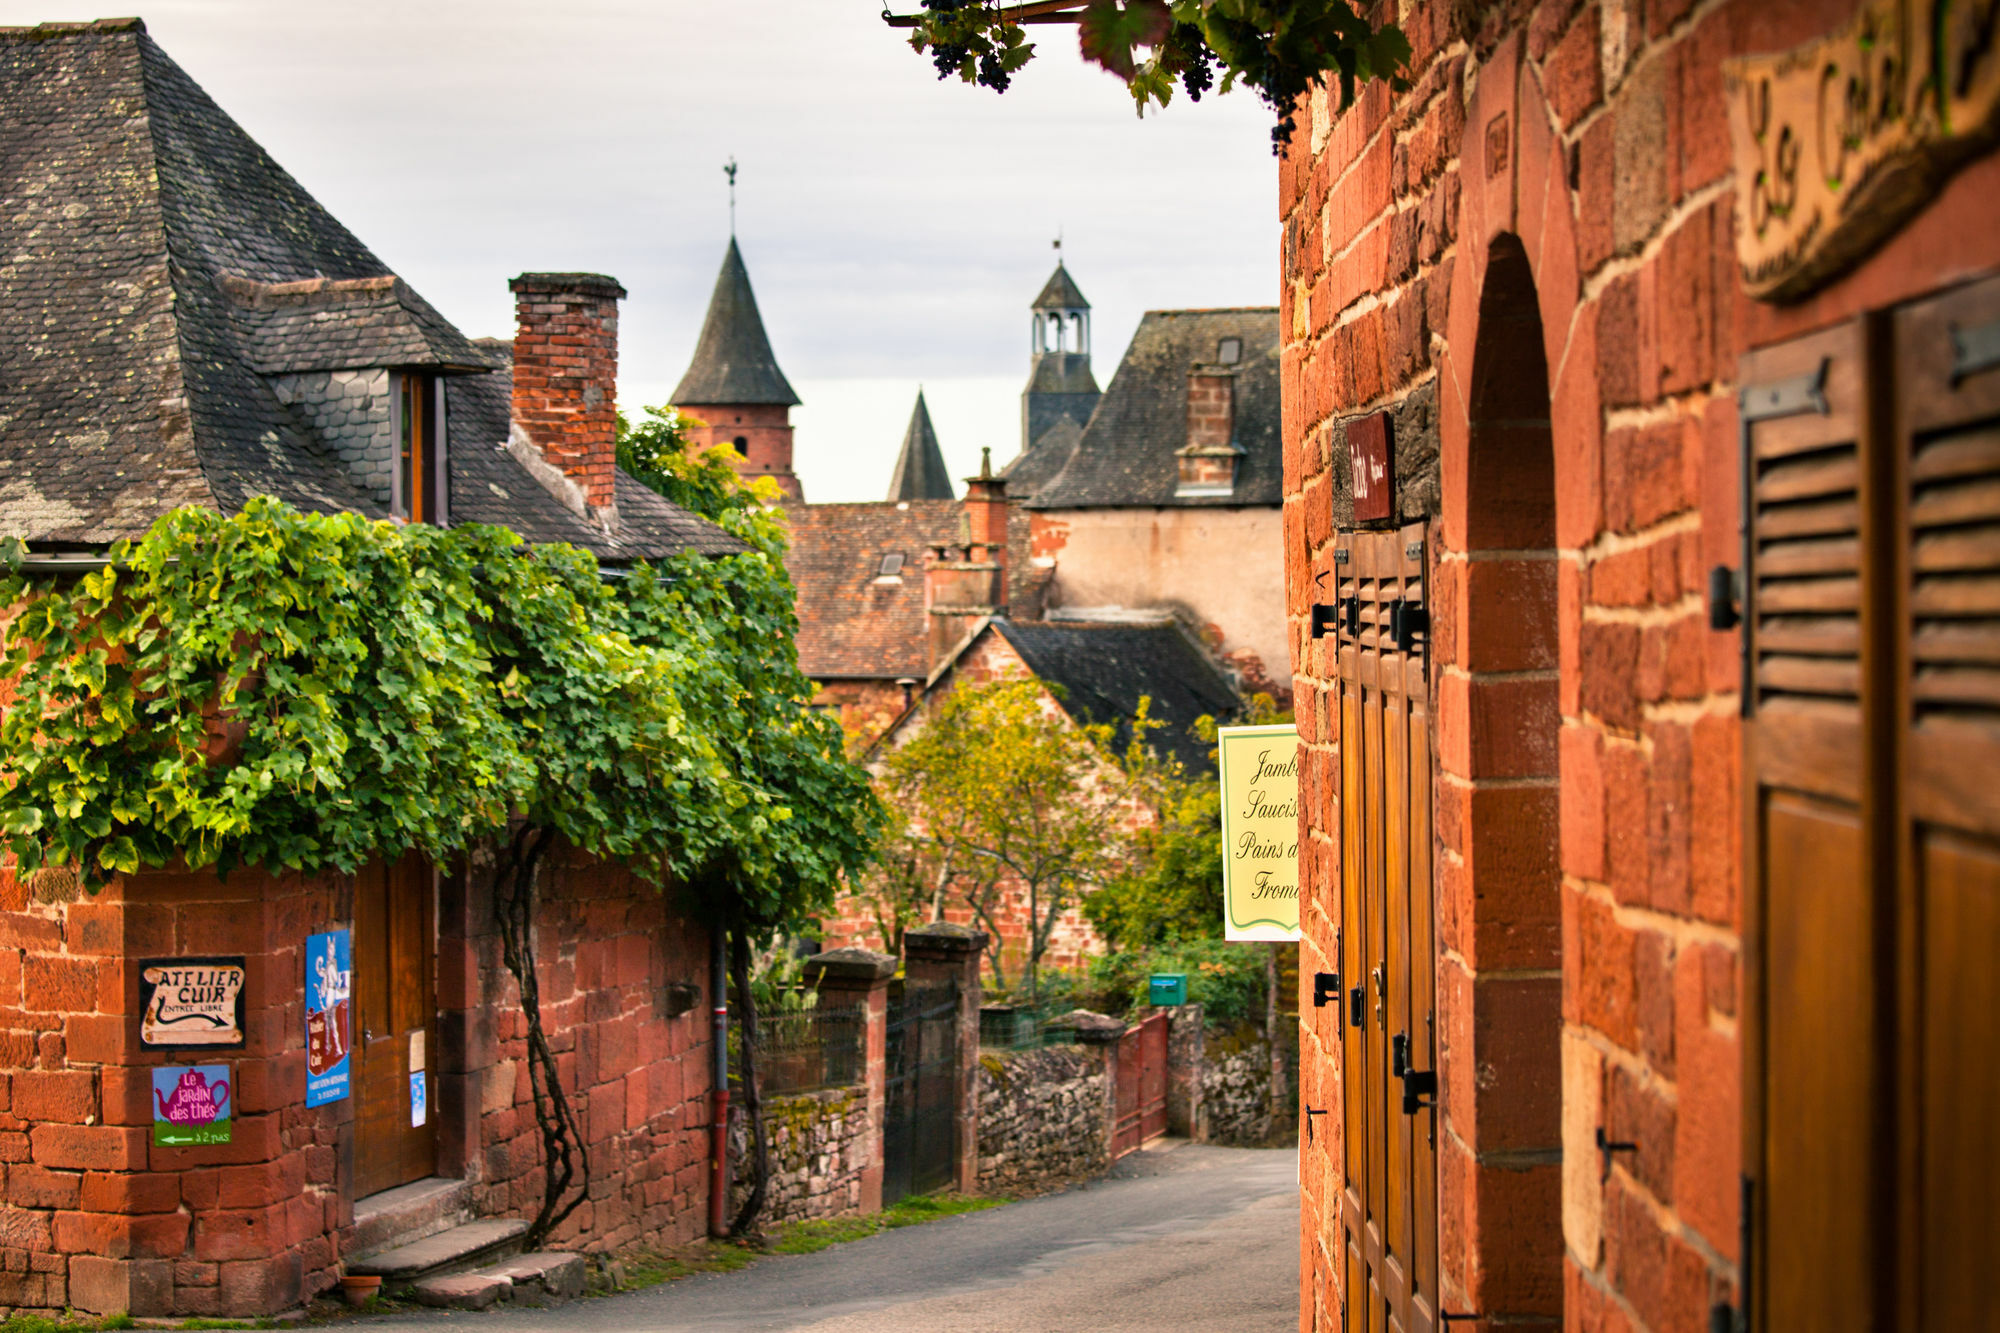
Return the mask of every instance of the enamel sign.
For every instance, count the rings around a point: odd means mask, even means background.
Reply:
[[[1299,939],[1297,735],[1293,724],[1218,728],[1217,736],[1220,765],[1225,927],[1226,939],[1241,941],[1291,941]]]
[[[351,971],[350,934],[344,929],[309,935],[306,956],[306,1006],[307,1070],[306,1107],[313,1107],[347,1098],[350,1094],[351,1044]]]

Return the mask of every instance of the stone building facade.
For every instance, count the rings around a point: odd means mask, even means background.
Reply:
[[[1938,912],[1989,950],[1998,941],[1991,712],[1962,693],[1987,657],[1929,646],[1991,613],[1970,590],[1995,570],[1991,504],[1927,490],[1927,477],[1992,476],[1991,446],[1928,442],[1995,413],[1994,357],[1971,349],[2000,313],[1993,288],[1967,284],[1999,268],[2000,159],[1992,155],[2000,60],[1986,27],[1930,3],[1541,3],[1405,6],[1412,86],[1312,94],[1281,166],[1285,593],[1302,751],[1302,994],[1317,972],[1336,993],[1302,1012],[1302,1101],[1330,1113],[1302,1152],[1301,1329],[1538,1327],[1912,1329],[1981,1321],[1985,1259],[1962,1235],[1993,1215],[1935,1154],[1970,1143],[1949,1106],[2000,1106],[1985,985],[1952,941],[1915,924]],[[1914,1066],[1922,1042],[1951,1063]]]

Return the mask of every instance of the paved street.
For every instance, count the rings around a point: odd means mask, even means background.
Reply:
[[[772,1256],[736,1273],[703,1275],[628,1295],[578,1302],[557,1309],[401,1316],[365,1322],[369,1331],[479,1322],[496,1333],[668,1333],[675,1330],[809,1330],[816,1333],[900,1333],[950,1328],[963,1333],[1093,1333],[1129,1329],[1252,1333],[1295,1329],[1297,1292],[1297,1184],[1294,1152],[1187,1146],[1129,1156],[1108,1181],[1017,1204],[885,1233],[804,1256]]]

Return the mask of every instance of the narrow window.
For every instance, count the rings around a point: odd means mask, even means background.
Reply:
[[[733,445],[735,450],[738,455],[747,457],[749,451],[747,437],[739,436],[734,438]]]
[[[436,514],[434,488],[435,423],[433,377],[409,371],[399,376],[399,437],[396,514],[412,522],[433,522]]]

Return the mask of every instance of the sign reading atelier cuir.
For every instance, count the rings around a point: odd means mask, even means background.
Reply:
[[[155,1048],[206,1047],[238,1047],[243,1045],[243,992],[246,975],[245,959],[239,956],[142,960],[140,964],[141,1000],[141,1046]]]
[[[1738,255],[1745,287],[1754,296],[1777,300],[1797,298],[1859,260],[1934,196],[1945,176],[2000,137],[2000,4],[1993,0],[1872,0],[1841,28],[1813,43],[1782,54],[1745,57],[1724,62],[1737,192]]]
[[[1298,759],[1296,727],[1289,724],[1219,728],[1218,737],[1222,816],[1225,938],[1239,941],[1292,941],[1300,938],[1298,887]]]

